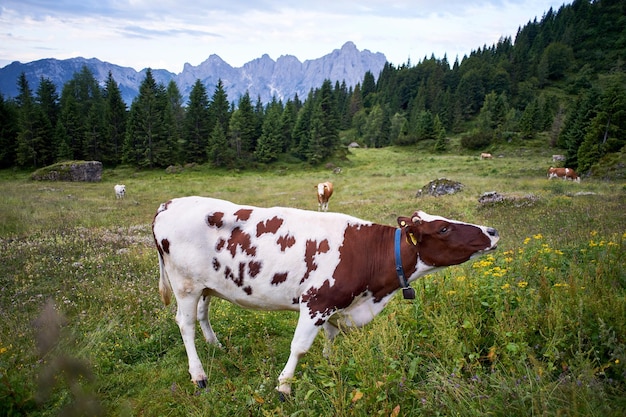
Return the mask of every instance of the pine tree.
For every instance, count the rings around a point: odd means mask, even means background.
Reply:
[[[6,101],[0,93],[0,168],[7,168],[13,166],[16,160],[16,147],[18,131],[18,109],[16,103],[13,101]]]
[[[247,91],[239,100],[237,108],[232,115],[229,124],[229,134],[231,146],[235,152],[238,159],[242,161],[247,160],[254,151],[258,137],[257,134],[257,118],[248,93]]]
[[[208,161],[212,166],[219,167],[229,167],[233,165],[235,161],[235,154],[233,150],[229,145],[223,129],[219,122],[214,127],[208,141],[207,154]]]
[[[443,152],[447,150],[448,144],[447,146],[446,133],[445,128],[439,117],[440,116],[436,114],[433,122],[435,137],[436,143],[435,141],[434,148],[435,152]]]
[[[36,108],[33,96],[32,91],[26,78],[25,73],[21,73],[18,79],[18,96],[15,98],[18,105],[18,130],[17,141],[16,158],[18,166],[38,166],[37,156],[35,146],[36,134]]]
[[[227,130],[229,126],[230,116],[230,106],[227,95],[225,91],[223,83],[221,79],[219,79],[208,107],[209,113],[209,126],[212,131],[215,124],[219,123],[223,130],[225,135],[227,135]]]
[[[282,135],[282,126],[281,122],[282,106],[274,99],[268,107],[262,127],[262,134],[258,141],[255,156],[256,160],[262,163],[268,163],[277,160],[283,148]]]
[[[596,114],[590,120],[584,135],[584,139],[577,152],[578,162],[578,167],[581,172],[586,172],[606,154],[618,151],[626,145],[626,97],[625,78],[621,73],[610,78],[608,86],[601,96],[596,106]]]
[[[208,137],[211,132],[210,128],[209,111],[209,101],[206,89],[198,78],[193,86],[190,93],[187,109],[185,115],[183,133],[184,141],[183,150],[185,162],[192,162],[201,163],[206,160],[206,153]]]
[[[124,161],[140,167],[148,167],[165,166],[169,163],[168,128],[165,123],[165,114],[167,106],[167,94],[164,86],[156,83],[151,70],[148,69],[144,80],[140,86],[138,97],[134,100],[131,106],[124,148]]]
[[[56,125],[59,113],[59,97],[56,90],[56,86],[48,79],[42,77],[37,90],[35,99],[36,103],[40,110],[38,112],[40,120],[38,128],[40,132],[40,139],[36,146],[39,156],[39,160],[42,165],[48,165],[56,161],[56,151],[54,129]]]
[[[367,117],[367,121],[365,126],[363,138],[364,142],[370,147],[375,148],[383,147],[383,111],[380,105],[376,104],[371,110]]]
[[[367,71],[364,75],[363,83],[361,87],[362,96],[364,107],[368,109],[374,105],[374,98],[376,90],[376,85],[375,78],[371,71]]]
[[[282,138],[283,147],[282,152],[289,152],[294,148],[293,130],[295,126],[297,119],[298,111],[296,102],[292,100],[288,100],[281,116]]]
[[[338,114],[332,90],[332,85],[329,80],[325,80],[320,90],[315,96],[310,122],[310,129],[308,137],[308,143],[300,143],[307,161],[313,164],[320,163],[333,154],[338,147],[339,143],[339,127]]]
[[[313,97],[313,89],[308,93],[308,98],[304,101],[303,106],[298,113],[297,119],[294,127],[292,136],[294,141],[293,152],[297,157],[303,160],[307,159],[306,153],[310,139],[311,133],[311,126],[314,103]]]
[[[96,159],[96,156],[90,153],[95,149],[100,149],[100,143],[93,143],[94,140],[102,140],[105,136],[103,121],[97,122],[98,113],[103,111],[102,103],[103,96],[98,83],[89,69],[84,65],[82,70],[74,75],[63,87],[60,100],[61,112],[59,119],[63,126],[66,136],[57,138],[57,147],[70,148],[72,159]],[[58,142],[63,140],[65,144]],[[96,109],[92,110],[95,105]]]
[[[106,150],[102,160],[103,164],[116,165],[122,161],[122,147],[124,142],[124,138],[128,113],[119,88],[110,71],[109,71],[105,86],[103,93],[105,102],[104,111]]]

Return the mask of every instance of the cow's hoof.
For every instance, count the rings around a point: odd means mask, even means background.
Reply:
[[[279,394],[279,398],[280,402],[284,403],[284,401],[285,403],[287,398],[286,395],[282,392],[277,393]]]
[[[200,388],[203,389],[207,387],[207,379],[203,379],[203,380],[196,381],[196,385]]]

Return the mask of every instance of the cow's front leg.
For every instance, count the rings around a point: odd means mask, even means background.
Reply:
[[[284,396],[290,395],[291,389],[290,380],[293,378],[298,361],[310,348],[314,340],[320,329],[320,326],[315,324],[311,319],[308,310],[301,309],[298,322],[291,344],[290,356],[284,368],[280,374],[278,379],[279,383],[277,390]]]
[[[185,295],[177,298],[177,306],[176,321],[180,329],[181,334],[185,347],[188,358],[189,366],[189,372],[191,376],[191,380],[201,388],[207,387],[207,378],[198,355],[195,345],[195,324],[197,316],[197,311],[200,294],[196,295],[186,293]]]

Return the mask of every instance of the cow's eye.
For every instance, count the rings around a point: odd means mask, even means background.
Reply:
[[[439,233],[442,234],[443,234],[447,233],[449,229],[447,228],[449,227],[445,227],[445,226],[441,228]]]

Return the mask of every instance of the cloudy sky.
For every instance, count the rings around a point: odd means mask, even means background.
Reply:
[[[384,53],[388,60],[398,66],[410,60],[413,64],[433,54],[440,59],[446,54],[451,63],[485,44],[491,46],[502,36],[511,36],[514,40],[517,29],[535,18],[539,20],[550,7],[556,11],[569,0],[314,0],[286,1],[280,0],[1,0],[0,5],[0,68],[14,61],[27,62],[45,58],[65,59],[75,57],[94,58],[139,70],[148,67],[180,73],[185,63],[198,65],[214,53],[236,68],[266,53],[275,60],[282,55],[294,55],[301,61],[318,58],[338,49],[347,41],[353,41],[358,49]]]

